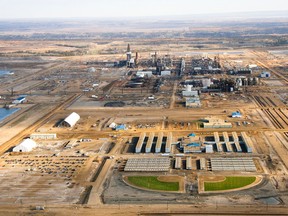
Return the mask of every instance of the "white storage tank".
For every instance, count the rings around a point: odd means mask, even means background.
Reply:
[[[192,91],[193,85],[187,85],[186,87],[186,91],[190,91],[188,92]]]

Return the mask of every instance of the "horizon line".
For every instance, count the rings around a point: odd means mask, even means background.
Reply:
[[[56,20],[65,20],[74,19],[72,20],[79,19],[103,19],[101,20],[110,19],[121,19],[142,18],[167,18],[171,17],[172,18],[176,18],[194,16],[199,18],[202,16],[215,16],[239,14],[254,14],[271,13],[284,13],[286,14],[281,14],[281,17],[287,17],[288,19],[288,10],[264,10],[262,11],[242,11],[232,12],[234,11],[228,12],[216,12],[210,13],[206,12],[202,13],[182,14],[166,15],[156,15],[136,16],[98,16],[100,17],[93,16],[95,17],[91,16],[83,17],[85,16],[75,17],[17,17],[13,18],[9,17],[10,18],[3,18],[5,17],[0,18],[1,21],[6,20],[45,20],[49,19]],[[276,17],[278,16],[275,14],[275,18]],[[246,17],[242,17],[240,18],[244,18]]]

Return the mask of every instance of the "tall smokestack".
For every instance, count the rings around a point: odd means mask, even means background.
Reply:
[[[135,62],[136,66],[138,64],[138,60],[139,56],[137,51],[136,53]]]

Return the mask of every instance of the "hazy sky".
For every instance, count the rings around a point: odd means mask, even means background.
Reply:
[[[182,15],[212,13],[232,12],[253,11],[267,11],[288,10],[288,0],[208,0],[0,0],[0,19],[15,18],[51,18],[74,17],[119,17],[142,16]]]

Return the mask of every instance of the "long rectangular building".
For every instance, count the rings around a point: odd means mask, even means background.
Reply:
[[[167,153],[170,153],[171,152],[172,140],[173,139],[172,132],[169,132],[167,138],[165,149],[166,154]]]
[[[236,132],[232,132],[232,134],[234,142],[236,149],[237,152],[242,152],[241,146],[240,145],[238,136]]]
[[[152,146],[154,138],[155,133],[153,132],[152,131],[149,135],[149,137],[147,142],[145,151],[146,153],[150,153],[151,151]]]
[[[51,134],[40,134],[34,133],[36,134],[31,134],[30,137],[30,139],[57,139],[57,135],[55,133]]]
[[[186,168],[187,170],[191,170],[192,168],[192,164],[191,157],[187,157],[186,160]]]
[[[156,144],[155,153],[160,153],[161,151],[162,144],[163,138],[163,132],[159,132]]]
[[[219,143],[220,141],[219,135],[218,132],[214,132],[214,137],[215,143]]]
[[[252,158],[211,158],[211,165],[212,171],[251,171],[255,172],[256,170],[255,164]]]
[[[223,152],[222,144],[219,142],[217,143],[216,144],[216,148],[218,152]]]
[[[125,166],[124,171],[128,171],[141,172],[141,171],[146,172],[165,172],[169,171],[170,167],[170,158],[129,158]]]
[[[140,153],[145,139],[146,133],[144,132],[142,132],[140,136],[136,146],[135,153]]]
[[[206,170],[206,159],[204,158],[200,158],[200,169],[202,170]]]
[[[176,157],[175,160],[175,169],[181,169],[182,165],[182,158],[180,157]]]
[[[227,132],[223,132],[224,141],[227,149],[227,152],[232,152],[232,150],[231,145],[229,141],[229,137]]]
[[[250,138],[250,137],[247,136],[246,132],[241,132],[241,136],[243,140],[246,147],[248,153],[252,153],[252,142]]]

